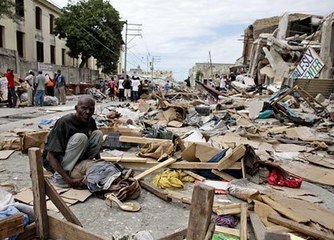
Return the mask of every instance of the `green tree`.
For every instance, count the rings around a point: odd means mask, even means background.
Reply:
[[[63,9],[63,13],[55,22],[56,26],[54,32],[61,39],[66,37],[66,45],[69,49],[69,56],[75,58],[81,57],[82,61],[79,67],[83,68],[89,57],[93,56],[97,61],[98,67],[102,67],[104,73],[108,73],[115,72],[119,58],[121,46],[123,45],[122,34],[123,23],[120,19],[118,11],[113,8],[108,1],[102,0],[81,0],[76,3],[70,3]]]
[[[22,7],[20,6],[16,6],[14,1],[10,0],[0,0],[0,19],[5,16],[11,19],[16,22],[19,20],[19,16],[16,15],[15,11],[16,7]]]

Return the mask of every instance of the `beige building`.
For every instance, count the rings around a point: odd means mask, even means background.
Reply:
[[[215,84],[219,85],[219,77],[220,77],[225,74],[228,75],[230,72],[230,68],[235,65],[233,64],[215,63],[209,64],[211,63],[195,63],[195,67],[194,65],[190,70],[189,73],[191,84],[193,87],[195,85],[196,77],[198,77],[200,81],[212,79],[215,83]],[[195,75],[200,75],[198,76]]]
[[[0,20],[0,48],[8,50],[13,50],[16,52],[16,56],[21,60],[38,62],[38,68],[42,68],[42,70],[47,70],[48,66],[51,70],[51,65],[79,67],[80,60],[71,58],[67,55],[68,49],[65,45],[65,39],[61,40],[52,33],[55,26],[55,19],[62,14],[61,9],[46,0],[13,0],[17,4],[16,13],[23,19],[16,23],[5,17]],[[95,59],[90,58],[86,66],[88,69],[97,69]],[[20,72],[19,66],[16,66],[18,72]]]

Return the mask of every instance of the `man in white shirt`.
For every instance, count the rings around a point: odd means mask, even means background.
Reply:
[[[132,92],[133,100],[136,101],[139,99],[139,86],[141,85],[139,77],[134,77],[132,80]]]
[[[118,81],[118,91],[119,101],[124,101],[124,88],[123,84],[124,80],[123,76],[121,76]]]

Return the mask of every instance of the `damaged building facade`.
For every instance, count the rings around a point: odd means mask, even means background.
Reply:
[[[17,76],[22,78],[26,76],[27,72],[31,69],[35,71],[40,70],[53,76],[53,74],[57,69],[61,69],[63,74],[69,82],[78,83],[80,78],[82,82],[88,82],[93,81],[98,78],[98,72],[95,59],[91,58],[89,59],[85,68],[79,70],[80,59],[75,59],[68,56],[67,52],[66,41],[57,37],[52,33],[55,26],[55,19],[62,14],[61,9],[50,2],[46,0],[30,0],[26,1],[20,0],[16,0],[16,13],[21,19],[16,23],[10,19],[5,17],[0,19],[0,72],[5,72],[7,68],[13,69]]]
[[[325,17],[305,14],[286,14],[282,16],[262,19],[257,20],[245,30],[244,34],[243,59],[243,64],[248,66],[248,75],[254,79],[255,83],[268,85],[274,83],[281,83],[285,80],[284,84],[293,85],[295,79],[308,79],[308,82],[312,83],[313,79],[317,79],[316,85],[320,85],[323,87],[317,91],[327,96],[333,92],[333,78],[334,36],[333,24],[334,18],[333,13]],[[326,92],[320,92],[325,88]],[[313,95],[316,95],[317,89]]]

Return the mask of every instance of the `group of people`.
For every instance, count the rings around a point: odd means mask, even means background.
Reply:
[[[123,76],[120,76],[117,82],[115,80],[112,76],[109,82],[109,95],[111,99],[112,100],[116,100],[117,95],[120,102],[121,101],[126,101],[131,100],[136,102],[140,97],[143,94],[147,94],[152,91],[153,91],[154,87],[154,86],[150,81],[146,79],[142,82],[139,77],[134,76],[130,79],[129,75],[126,75],[125,80]]]
[[[40,69],[36,77],[34,71],[30,70],[27,75],[24,79],[15,79],[14,72],[12,69],[7,69],[6,74],[5,72],[4,77],[7,81],[7,97],[8,107],[13,108],[18,106],[18,103],[25,101],[27,102],[27,106],[44,106],[44,95],[52,96],[52,97],[56,96],[59,102],[64,105],[66,102],[66,86],[65,77],[62,75],[60,69],[55,73],[53,78],[50,77],[48,73],[43,74],[43,73]]]

